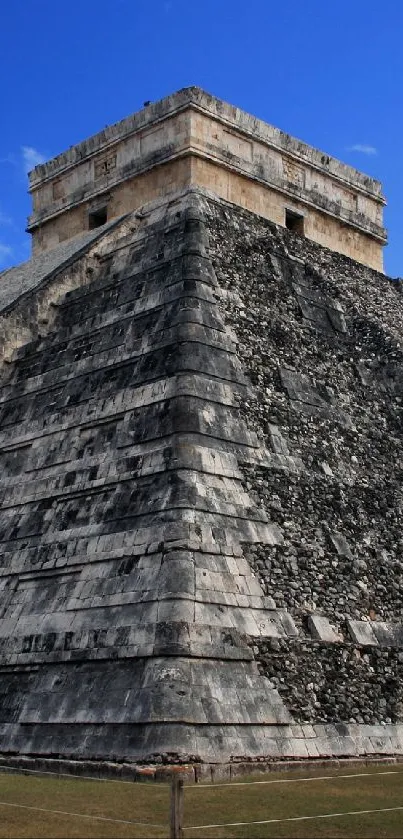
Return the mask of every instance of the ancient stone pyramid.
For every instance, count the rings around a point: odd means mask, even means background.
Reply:
[[[2,368],[0,426],[1,485],[0,752],[68,758],[223,762],[238,759],[402,753],[403,749],[402,660],[403,656],[402,468],[402,300],[399,283],[198,189],[189,189],[85,235],[0,276]]]

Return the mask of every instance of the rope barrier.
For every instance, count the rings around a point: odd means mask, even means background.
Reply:
[[[281,784],[292,783],[311,782],[327,780],[344,779],[364,777],[374,777],[382,775],[386,775],[403,774],[403,770],[390,770],[382,772],[345,774],[341,775],[322,776],[299,778],[286,778],[244,782],[230,782],[218,784],[204,784],[200,783],[195,785],[190,785],[186,787],[187,792],[190,790],[202,790],[215,789],[224,787],[228,788],[244,786]]]
[[[366,810],[354,811],[350,811],[339,813],[330,813],[311,816],[305,816],[289,817],[281,819],[278,818],[248,822],[239,822],[201,825],[181,828],[185,831],[219,828],[229,826],[231,827],[268,824],[276,823],[293,822],[309,820],[335,818],[347,816],[354,816],[368,814],[390,812],[403,810],[403,805],[394,807]]]
[[[60,778],[66,778],[91,781],[115,783],[130,784],[141,782],[141,775],[131,780],[125,780],[117,778],[106,778],[94,776],[77,775],[72,773],[54,772],[49,770],[35,769],[31,769],[19,766],[17,767],[1,764],[0,765],[0,773],[3,770],[16,772],[22,774],[48,775]],[[166,782],[158,781],[152,781],[152,788],[157,787],[162,787],[166,788]]]
[[[355,811],[328,813],[314,815],[277,818],[256,821],[209,824],[190,826],[183,826],[183,780],[176,776],[173,780],[171,792],[171,836],[182,836],[182,831],[213,829],[225,827],[232,827],[292,822],[320,819],[339,818],[345,816],[352,816],[399,811],[403,810],[403,806]],[[253,781],[230,782],[218,784],[207,784],[187,785],[187,792],[196,789],[206,791],[224,787],[228,788],[245,786],[299,783],[310,783],[318,781],[335,781],[356,778],[378,778],[382,776],[398,775],[403,774],[403,770],[392,769],[384,771],[341,774],[335,774],[323,776],[296,778],[277,778],[265,780]],[[166,828],[167,824],[134,821],[67,811],[56,810],[15,803],[0,801],[0,806],[17,808],[25,810],[112,823],[154,828]],[[111,782],[116,783],[133,784],[133,780],[112,779],[55,772],[49,770],[31,769],[4,764],[0,764],[0,773],[9,771],[24,774],[46,775],[58,778],[68,778],[78,780]],[[180,785],[182,792],[182,797],[177,807],[173,807],[173,789]],[[153,782],[149,789],[157,787],[167,786],[165,782]]]
[[[120,819],[112,819],[114,818],[65,811],[55,810],[19,804],[0,801],[0,806],[12,807],[26,809],[26,810],[70,816],[86,819],[93,819],[105,822],[109,822],[132,825],[151,827],[161,827],[166,828],[167,824],[160,823],[138,822]]]
[[[344,779],[366,777],[376,777],[384,775],[390,775],[403,774],[403,770],[385,770],[387,771],[343,774],[338,774],[327,776],[314,776],[299,778],[278,778],[266,780],[252,781],[231,781],[223,783],[200,783],[186,785],[186,790],[201,790],[215,789],[224,787],[228,788],[244,786],[281,784],[294,783],[302,783],[340,779]],[[43,769],[31,769],[20,766],[17,767],[0,763],[0,774],[2,770],[11,771],[21,774],[34,774],[40,776],[47,775],[59,778],[67,778],[81,780],[112,783],[131,784],[141,782],[141,775],[131,780],[122,780],[124,779],[81,775],[65,772],[55,772]],[[167,787],[166,781],[152,781],[152,788],[157,787]]]

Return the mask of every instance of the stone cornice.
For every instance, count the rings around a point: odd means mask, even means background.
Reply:
[[[339,161],[240,109],[217,98],[196,87],[189,87],[181,90],[145,108],[85,140],[47,162],[36,167],[30,174],[30,190],[34,190],[40,185],[101,151],[105,151],[118,142],[140,131],[157,124],[190,107],[196,108],[211,117],[230,126],[239,132],[250,136],[273,147],[285,154],[295,157],[304,163],[320,170],[330,176],[362,190],[373,197],[383,201],[380,182]]]

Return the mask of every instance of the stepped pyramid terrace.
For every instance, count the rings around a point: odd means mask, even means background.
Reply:
[[[0,753],[4,758],[211,765],[266,760],[399,755],[403,753],[403,550],[402,522],[403,300],[400,283],[383,274],[383,199],[380,183],[196,88],[188,88],[153,104],[42,165],[31,172],[33,256],[28,262],[0,273],[0,669]]]

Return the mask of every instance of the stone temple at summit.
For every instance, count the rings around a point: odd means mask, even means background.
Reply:
[[[383,274],[383,196],[379,182],[193,86],[157,102],[39,166],[30,174],[32,259],[0,274],[1,363],[0,380],[0,754],[69,760],[214,764],[290,758],[359,757],[403,754],[403,342],[403,297],[400,283]]]

